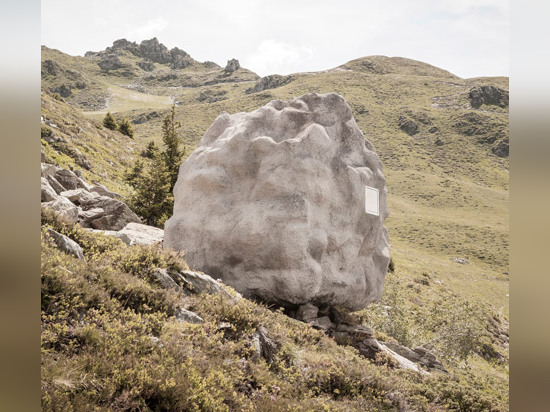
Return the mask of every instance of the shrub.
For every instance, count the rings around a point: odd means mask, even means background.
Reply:
[[[118,130],[123,134],[131,138],[133,138],[134,134],[134,130],[131,124],[127,118],[123,118],[118,125]]]
[[[114,118],[111,114],[109,111],[104,118],[103,121],[104,128],[105,127],[111,130],[116,130],[117,128],[117,124]]]

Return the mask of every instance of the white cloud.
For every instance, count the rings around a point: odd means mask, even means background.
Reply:
[[[161,17],[158,17],[153,19],[149,19],[144,25],[136,28],[132,30],[128,33],[127,37],[131,39],[140,39],[138,40],[148,39],[154,37],[158,37],[159,33],[165,30],[168,26],[168,21]],[[162,38],[158,40],[162,42]]]
[[[287,74],[298,71],[307,65],[307,61],[311,59],[313,55],[313,51],[309,48],[304,46],[297,46],[269,39],[261,42],[258,46],[255,52],[243,59],[243,66],[248,68],[263,76],[269,74]]]

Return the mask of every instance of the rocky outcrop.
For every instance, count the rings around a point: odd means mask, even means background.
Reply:
[[[143,70],[149,72],[154,70],[154,63],[164,64],[169,65],[171,69],[182,69],[195,62],[188,53],[176,47],[170,50],[155,37],[148,40],[143,40],[139,45],[135,42],[131,42],[125,39],[120,39],[113,42],[113,46],[109,47],[103,52],[96,53],[88,52],[84,55],[90,58],[94,58],[98,55],[102,56],[104,60],[108,56],[116,56],[124,51],[129,52],[136,56],[145,59],[136,64]]]
[[[261,78],[257,81],[253,87],[246,90],[245,93],[248,94],[257,92],[269,89],[273,89],[285,85],[294,80],[293,76],[270,75]]]
[[[98,63],[101,69],[106,71],[118,69],[122,67],[122,63],[119,58],[116,54],[109,54],[104,56],[103,56],[102,60]]]
[[[236,59],[231,59],[230,61],[229,59],[224,69],[225,72],[228,73],[232,73],[241,68],[239,61]]]
[[[221,114],[207,131],[194,153],[182,164],[174,191],[175,203],[173,216],[166,222],[164,248],[186,251],[186,260],[191,267],[218,277],[246,296],[256,297],[290,307],[311,303],[317,306],[339,306],[357,311],[380,297],[389,261],[388,233],[382,224],[387,215],[385,180],[381,163],[371,143],[365,139],[355,122],[351,110],[342,97],[334,93],[323,95],[313,93],[285,102],[276,100],[251,113]],[[366,203],[372,206],[366,214]]]
[[[495,86],[479,86],[471,89],[469,93],[469,97],[470,103],[473,108],[480,108],[483,104],[488,105],[496,105],[500,107],[505,108],[509,106],[509,92],[503,89],[499,88]]]
[[[131,244],[157,241],[162,236],[157,232],[153,231],[161,229],[146,227],[125,227],[130,223],[141,223],[141,219],[124,203],[118,199],[116,194],[109,191],[101,185],[92,186],[79,177],[72,171],[43,163],[41,167],[42,171],[41,184],[41,198],[42,206],[52,209],[74,223],[79,223],[84,227],[101,230],[118,231],[128,229],[120,235]]]

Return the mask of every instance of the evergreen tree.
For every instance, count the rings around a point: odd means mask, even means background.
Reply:
[[[111,114],[109,111],[104,118],[103,121],[104,128],[105,127],[111,130],[116,130],[117,128],[117,124],[114,118]]]
[[[133,187],[137,186],[136,185],[138,180],[142,174],[144,170],[144,163],[142,159],[137,159],[132,168],[125,174],[124,179],[124,180]]]
[[[130,197],[130,204],[135,212],[145,219],[145,223],[153,226],[162,227],[164,223],[171,214],[173,205],[173,197],[170,191],[170,175],[163,159],[159,154],[153,158],[150,166],[141,172],[137,178],[132,182],[136,192]]]
[[[172,104],[171,113],[164,118],[162,129],[164,146],[165,144],[165,150],[161,153],[170,176],[170,191],[171,193],[177,180],[180,165],[185,153],[185,146],[183,150],[179,150],[180,140],[177,133],[177,129],[181,127],[180,123],[175,121],[175,105]]]
[[[150,141],[146,148],[141,154],[144,157],[149,159],[153,159],[155,156],[159,154],[159,148],[155,145],[154,141]]]
[[[118,126],[118,130],[123,134],[131,138],[133,138],[134,134],[134,130],[131,124],[127,118],[123,118],[119,124]]]

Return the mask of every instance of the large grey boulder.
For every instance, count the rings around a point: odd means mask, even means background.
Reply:
[[[246,296],[255,297],[293,307],[307,303],[317,306],[338,306],[357,311],[380,298],[389,261],[388,235],[383,223],[388,214],[385,181],[380,160],[373,147],[357,126],[350,108],[341,96],[334,93],[322,95],[313,93],[286,102],[276,100],[251,113],[221,114],[210,127],[191,156],[182,164],[174,191],[174,214],[165,224],[164,248],[183,250],[190,266],[222,280]],[[367,194],[378,210],[378,214],[366,213]]]

